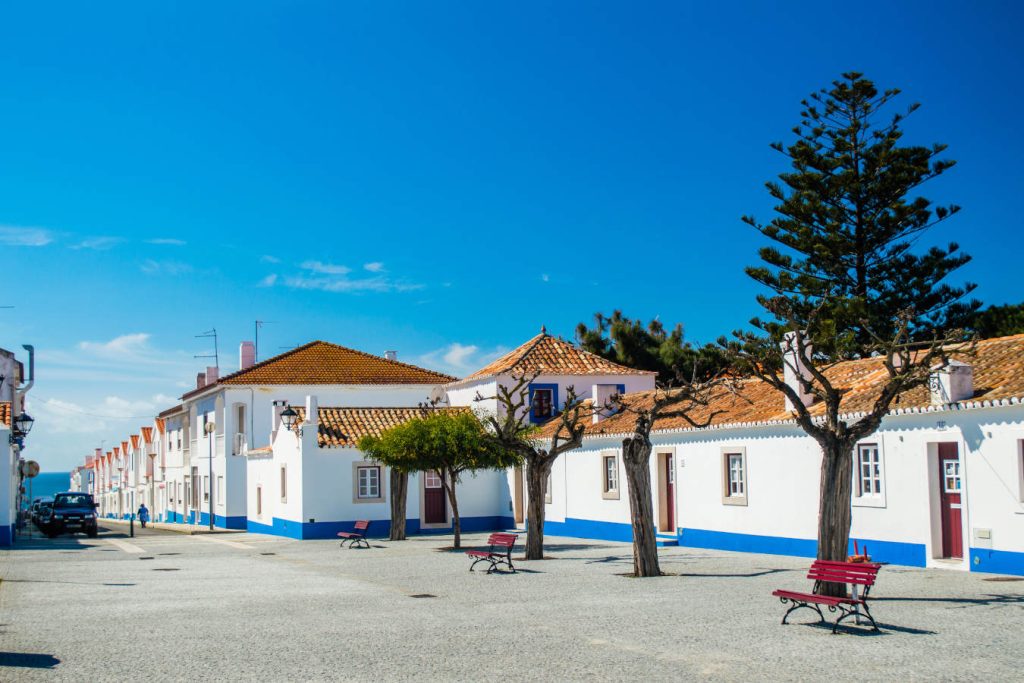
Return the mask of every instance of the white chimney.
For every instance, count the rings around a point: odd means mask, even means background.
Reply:
[[[597,384],[592,386],[592,397],[594,412],[592,418],[592,422],[596,424],[608,416],[614,414],[616,408],[608,408],[610,398],[614,395],[618,393],[618,386],[614,384]]]
[[[384,356],[385,359],[391,361],[397,361],[398,352],[394,350],[385,351]]]
[[[240,343],[239,352],[239,369],[242,370],[252,367],[255,363],[255,346],[253,342],[249,341],[244,341]]]
[[[809,378],[807,367],[810,363],[809,358],[812,354],[812,348],[809,340],[804,340],[805,347],[803,357],[798,352],[798,332],[792,331],[786,333],[781,345],[783,354],[784,378],[785,383],[796,391],[803,405],[808,407],[814,400],[813,394],[802,387],[798,377]],[[785,402],[786,410],[791,412],[796,408],[787,396]]]
[[[206,377],[205,373],[197,373],[196,382],[196,388],[201,389],[205,387],[206,383]]]
[[[318,405],[318,401],[316,396],[308,395],[306,397],[305,417],[304,426],[312,426],[316,428],[319,422]]]
[[[206,377],[206,383],[210,385],[214,384],[218,379],[219,369],[215,366],[208,366],[205,373]]]
[[[973,367],[960,361],[952,360],[945,366],[935,366],[929,378],[929,384],[931,391],[931,405],[943,405],[969,399],[974,395],[973,380]]]

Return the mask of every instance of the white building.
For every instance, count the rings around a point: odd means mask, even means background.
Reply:
[[[923,388],[902,395],[877,432],[861,441],[854,455],[852,538],[876,560],[898,564],[1024,575],[1024,335],[981,341],[975,355],[960,357],[960,363],[936,373],[933,392]],[[779,393],[756,380],[746,380],[741,391],[745,400],[723,393],[708,410],[722,410],[708,429],[694,429],[678,418],[658,421],[651,436],[655,448],[650,466],[658,531],[685,546],[814,557],[816,548],[821,450],[794,422]],[[625,541],[631,540],[630,514],[621,454],[622,439],[631,431],[631,415],[623,414],[603,418],[589,428],[582,448],[555,461],[545,530],[552,534]],[[876,359],[842,363],[829,371],[830,380],[844,391],[843,406],[851,420],[874,399],[885,371]],[[631,401],[644,401],[645,393],[625,397]]]
[[[389,428],[426,413],[418,407],[318,407],[316,397],[309,396],[299,411],[301,423],[290,431],[279,424],[280,407],[274,412],[273,446],[248,452],[248,530],[302,539],[334,538],[338,531],[350,531],[357,520],[370,520],[370,535],[388,535],[390,522],[390,472],[379,463],[367,460],[356,444],[363,435],[377,435]],[[467,532],[507,528],[513,524],[509,514],[510,496],[504,471],[465,472],[456,488],[462,530]],[[439,477],[433,472],[413,474],[409,477],[406,513],[407,534],[451,531],[452,513]]]
[[[17,418],[24,413],[24,396],[34,383],[34,350],[29,346],[24,346],[29,354],[30,368],[29,377],[26,383],[23,364],[17,360],[12,352],[0,349],[0,547],[11,545],[14,540],[18,510],[21,500],[20,492],[22,481],[20,466],[25,436],[17,432]]]
[[[468,377],[448,384],[445,388],[449,405],[470,407],[485,414],[497,414],[500,408],[497,398],[498,387],[514,387],[518,377],[534,377],[527,388],[528,413],[522,416],[538,426],[548,421],[564,407],[568,388],[573,387],[578,399],[596,401],[597,405],[604,405],[612,395],[645,391],[655,388],[655,373],[626,367],[580,349],[568,342],[550,335],[542,328],[541,333]],[[523,471],[518,468],[509,472],[507,487],[512,493],[512,512],[515,524],[523,524],[527,498]]]
[[[270,445],[274,404],[295,403],[301,405],[309,395],[316,395],[323,402],[335,406],[411,407],[441,394],[441,386],[451,381],[452,377],[397,361],[393,351],[380,357],[322,341],[314,341],[259,363],[254,363],[252,344],[244,341],[240,349],[240,371],[219,378],[215,367],[198,376],[196,389],[182,396],[184,442],[182,456],[185,463],[182,475],[186,489],[187,515],[184,521],[207,524],[209,519],[211,480],[213,484],[214,525],[229,528],[246,528],[248,521],[246,453]]]

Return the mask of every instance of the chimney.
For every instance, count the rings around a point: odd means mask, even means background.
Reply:
[[[255,346],[253,342],[249,341],[244,341],[240,343],[239,354],[239,369],[242,370],[252,367],[255,363]]]
[[[947,365],[934,367],[929,378],[929,384],[931,391],[931,404],[937,406],[970,399],[974,395],[973,380],[973,367],[960,361],[952,360]]]
[[[306,396],[305,417],[304,426],[308,425],[316,428],[319,422],[318,405],[318,401],[316,396],[308,395]]]
[[[218,367],[214,366],[208,366],[206,370],[206,381],[207,385],[211,385],[217,382],[218,378],[219,371]]]
[[[205,387],[206,383],[206,377],[205,373],[197,373],[196,384],[196,389],[201,389]]]
[[[398,352],[394,350],[385,351],[384,356],[385,359],[391,361],[397,361]]]
[[[615,410],[606,408],[610,398],[614,395],[618,393],[618,386],[613,384],[597,384],[592,386],[592,396],[594,411],[592,421],[595,424],[607,417],[614,414]]]
[[[784,340],[781,345],[783,354],[784,382],[795,390],[804,406],[809,406],[813,401],[813,394],[802,387],[799,378],[809,378],[807,367],[812,350],[809,340],[804,340],[805,349],[803,357],[800,357],[798,346],[798,335],[802,334],[795,331],[790,331],[785,334]],[[787,411],[792,411],[796,408],[787,396],[785,403]]]

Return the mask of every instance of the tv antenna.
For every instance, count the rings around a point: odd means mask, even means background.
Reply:
[[[195,355],[194,358],[213,358],[215,361],[215,365],[219,372],[219,357],[217,331],[214,327],[211,330],[195,336],[195,338],[212,338],[214,345],[214,354],[205,354]]]
[[[258,342],[259,336],[259,332],[260,328],[266,324],[273,324],[275,321],[268,321],[256,320],[254,325],[255,329],[254,340],[254,361],[258,363],[258,352],[259,346]]]

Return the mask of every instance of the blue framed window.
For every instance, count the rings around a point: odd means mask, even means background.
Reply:
[[[558,384],[531,384],[529,388],[530,418],[531,423],[541,424],[549,420],[557,414],[558,400]]]

